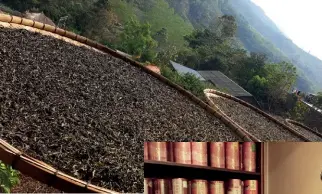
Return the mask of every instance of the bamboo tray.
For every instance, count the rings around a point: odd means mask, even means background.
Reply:
[[[52,26],[31,20],[19,17],[4,14],[0,14],[0,26],[16,29],[25,29],[34,32],[39,33],[53,37],[70,43],[79,46],[83,46],[90,49],[103,53],[107,53],[128,63],[134,66],[139,68],[145,72],[153,76],[165,84],[175,89],[183,95],[187,97],[194,103],[213,115],[219,119],[232,130],[241,138],[245,141],[251,141],[250,137],[236,125],[215,109],[214,109],[194,95],[180,86],[172,82],[166,78],[159,74],[151,70],[140,63],[136,61],[121,54],[115,50],[109,48],[101,44],[91,40],[87,38],[65,30]]]
[[[294,129],[277,120],[277,119],[268,114],[252,105],[246,102],[228,94],[212,89],[205,89],[204,92],[206,99],[210,106],[211,106],[223,115],[224,115],[230,120],[236,124],[239,128],[239,130],[243,131],[254,141],[260,141],[260,138],[256,137],[248,132],[247,131],[247,130],[239,125],[229,117],[221,110],[220,109],[211,98],[212,97],[220,97],[229,99],[239,103],[255,111],[255,112],[260,114],[285,129],[289,131],[293,134],[299,137],[305,141],[311,141],[306,137],[304,136]]]
[[[65,174],[59,171],[45,163],[35,159],[21,152],[0,138],[0,157],[1,161],[7,164],[12,166],[13,168],[18,170],[24,174],[28,175],[33,178],[48,185],[58,189],[66,192],[81,193],[86,193],[90,192],[101,193],[115,194],[119,193],[110,190],[95,186],[87,182],[85,182]]]
[[[159,74],[147,68],[141,64],[101,44],[87,38],[65,30],[46,24],[23,18],[0,13],[0,27],[16,29],[22,29],[52,37],[65,41],[78,46],[82,46],[97,52],[107,53],[128,63],[155,77],[160,81],[175,89],[208,112],[219,119],[245,141],[252,141],[252,138],[243,130],[218,110],[213,108],[195,96],[193,94]],[[4,141],[0,139],[0,160],[25,174],[30,176],[35,179],[58,189],[68,192],[91,192],[114,193],[118,193],[113,191],[98,187],[75,178],[58,171],[49,165],[45,163],[32,158],[21,152]]]
[[[307,126],[302,123],[289,119],[285,119],[286,123],[290,125],[291,126],[290,124],[301,127],[309,131],[318,136],[322,138],[322,134],[314,130]]]

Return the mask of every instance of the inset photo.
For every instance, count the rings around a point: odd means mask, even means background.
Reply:
[[[319,193],[322,189],[322,143],[313,143],[277,142],[265,143],[243,142],[145,142],[144,147],[144,193],[147,194],[281,194],[290,193],[294,194],[313,193]]]

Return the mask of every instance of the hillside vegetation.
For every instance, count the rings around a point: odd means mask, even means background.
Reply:
[[[279,104],[284,101],[286,93],[295,85],[301,90],[306,91],[322,90],[322,78],[318,75],[322,74],[322,61],[302,50],[286,37],[264,13],[261,9],[249,0],[75,0],[67,1],[63,0],[49,1],[21,0],[2,0],[0,2],[9,8],[22,12],[26,10],[37,11],[42,11],[59,25],[73,31],[101,42],[113,48],[119,49],[133,55],[142,62],[149,61],[166,68],[170,59],[175,60],[195,69],[210,70],[220,70],[236,81],[254,95],[261,102],[269,107],[273,104]],[[65,22],[61,22],[61,17],[69,16]],[[272,98],[280,102],[280,103],[273,103]],[[201,94],[199,88],[197,93]],[[174,75],[170,73],[166,75]]]
[[[265,53],[271,61],[278,62],[287,60],[297,66],[299,75],[297,82],[297,87],[301,90],[305,91],[322,90],[322,78],[319,76],[322,72],[322,61],[301,49],[285,36],[269,18],[265,15],[264,11],[249,0],[206,0],[202,1],[196,0],[168,0],[172,6],[174,6],[177,12],[184,17],[189,19],[196,28],[203,27],[207,28],[216,21],[216,17],[226,14],[229,15],[233,15],[236,19],[238,25],[237,38],[244,46],[248,51]]]

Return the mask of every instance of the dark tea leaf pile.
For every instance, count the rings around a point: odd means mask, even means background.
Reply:
[[[34,157],[45,162],[66,173],[99,186],[121,192],[143,192],[143,141],[238,141],[242,140],[237,135],[213,116],[174,89],[136,67],[114,57],[81,47],[76,46],[54,38],[23,30],[0,28],[0,137],[17,148]]]

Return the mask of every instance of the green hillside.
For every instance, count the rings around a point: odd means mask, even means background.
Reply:
[[[290,61],[298,67],[298,72],[300,76],[297,81],[297,87],[303,91],[322,90],[322,78],[319,76],[322,72],[322,61],[306,52],[301,49],[283,34],[278,28],[265,14],[263,10],[249,0],[206,0],[202,1],[194,0],[180,0],[176,1],[168,0],[178,13],[191,21],[196,28],[204,28],[209,26],[216,21],[216,17],[225,14],[236,16],[235,17],[238,23],[237,37],[248,51],[265,53],[271,61]]]
[[[305,82],[299,80],[298,87],[302,90],[307,90],[307,84],[314,85],[311,87],[317,87],[314,89],[322,90],[322,80],[320,76],[322,72],[322,61],[316,57],[311,55],[300,48],[295,44],[281,32],[275,24],[267,17],[262,9],[253,3],[249,0],[234,0],[231,4],[232,9],[235,10],[247,20],[249,24],[269,42],[274,45],[274,47],[281,51],[283,55],[288,57],[290,61],[298,67],[301,75],[301,79],[306,80]],[[277,53],[273,52],[275,55]]]
[[[42,11],[57,23],[61,17],[68,16],[67,28],[76,32],[92,38],[111,46],[116,45],[120,42],[120,36],[127,21],[134,19],[149,23],[151,32],[154,38],[158,34],[163,33],[166,38],[164,41],[159,41],[158,51],[174,47],[178,50],[184,50],[188,48],[183,36],[190,34],[195,29],[215,28],[219,17],[223,15],[231,15],[235,17],[237,24],[237,30],[236,37],[231,39],[236,41],[230,43],[241,46],[250,52],[265,53],[271,62],[276,62],[287,61],[296,65],[298,72],[297,87],[303,91],[322,90],[322,61],[299,48],[279,30],[277,26],[266,16],[262,9],[257,6],[249,0],[73,0],[69,1],[59,0],[54,1],[16,0],[0,0],[0,3],[6,5],[6,9],[12,9],[22,12],[28,9],[34,11]]]
[[[164,0],[156,0],[149,4],[149,3],[141,5],[139,1],[128,1],[110,0],[110,11],[114,13],[117,17],[120,23],[124,24],[132,19],[137,19],[143,22],[148,22],[151,26],[152,33],[155,33],[159,31],[163,28],[167,29],[168,37],[168,46],[174,45],[179,48],[183,48],[185,43],[183,37],[183,36],[191,33],[194,29],[191,23],[187,19],[186,21],[176,13],[174,9],[170,7],[168,3]],[[119,34],[115,34],[116,37]]]

